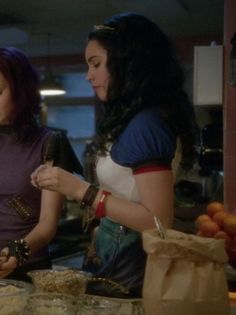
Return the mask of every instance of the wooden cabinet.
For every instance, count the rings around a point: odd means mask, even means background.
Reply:
[[[193,101],[194,105],[222,105],[223,76],[223,47],[214,45],[215,46],[194,46],[194,64],[193,87]]]

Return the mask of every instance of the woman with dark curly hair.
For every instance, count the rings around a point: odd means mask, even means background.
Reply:
[[[7,276],[14,279],[23,280],[28,280],[27,271],[34,269],[47,268],[51,266],[48,248],[48,244],[55,234],[64,198],[62,194],[45,190],[40,191],[31,185],[30,176],[34,169],[42,163],[47,163],[52,166],[55,162],[70,171],[58,150],[63,142],[68,154],[67,160],[72,160],[73,155],[73,163],[77,162],[67,139],[59,134],[55,134],[52,130],[38,125],[36,118],[40,108],[39,81],[37,73],[24,53],[18,49],[13,47],[0,48],[0,145],[1,149],[0,158],[0,278]],[[57,156],[54,155],[57,150]]]
[[[32,174],[32,183],[42,188],[60,192],[79,201],[82,207],[90,207],[94,215],[101,219],[100,224],[95,236],[95,247],[97,268],[95,274],[115,282],[123,286],[118,287],[124,296],[141,296],[146,256],[142,249],[141,231],[155,227],[154,216],[167,228],[172,227],[174,192],[174,178],[172,166],[178,139],[181,149],[181,164],[184,169],[191,169],[195,154],[195,144],[198,130],[193,109],[183,88],[184,80],[183,71],[177,59],[170,41],[157,25],[142,15],[131,13],[124,13],[112,17],[100,25],[96,25],[89,35],[85,53],[88,69],[87,77],[104,109],[96,140],[98,155],[96,170],[99,186],[98,188],[58,168],[48,167],[41,167]],[[94,293],[96,289],[98,294],[114,295],[112,290],[103,291],[105,282],[99,285],[88,286],[88,292]]]

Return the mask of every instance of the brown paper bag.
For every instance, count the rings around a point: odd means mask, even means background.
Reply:
[[[224,264],[228,258],[225,252],[223,240],[219,240],[191,235],[172,230],[167,230],[165,239],[161,239],[157,230],[149,230],[143,232],[143,242],[144,248],[148,255],[143,290],[143,300],[145,315],[228,315],[230,314],[230,309],[227,283],[224,270]]]

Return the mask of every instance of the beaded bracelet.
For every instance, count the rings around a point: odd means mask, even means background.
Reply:
[[[105,217],[106,213],[105,212],[105,200],[108,195],[111,195],[111,193],[107,191],[103,190],[101,196],[100,200],[96,208],[95,212],[95,216],[98,218],[100,218]]]
[[[7,244],[6,246],[8,247],[9,251],[8,257],[12,256],[16,257],[18,266],[22,266],[25,262],[26,263],[30,256],[31,252],[30,248],[26,241],[23,239],[16,239],[18,240],[13,240],[8,243]]]
[[[98,192],[98,188],[95,186],[91,184],[87,189],[80,203],[80,208],[81,210],[85,210],[87,207],[91,207],[96,197]]]

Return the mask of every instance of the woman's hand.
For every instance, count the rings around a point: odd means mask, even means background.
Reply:
[[[11,273],[16,269],[17,265],[17,261],[16,257],[12,256],[8,257],[9,251],[7,247],[3,249],[2,250],[0,254],[0,278],[4,278],[5,277]]]
[[[31,177],[31,181],[32,185],[36,187],[41,189],[45,189],[58,192],[64,195],[69,196],[75,199],[79,199],[80,200],[83,196],[89,184],[85,182],[78,177],[60,168],[47,165],[41,165],[32,173]]]

